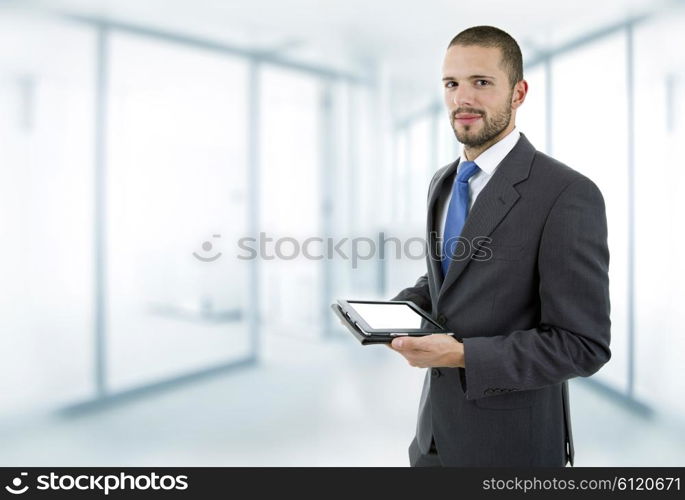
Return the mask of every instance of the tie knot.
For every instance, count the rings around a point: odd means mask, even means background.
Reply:
[[[461,167],[457,179],[458,182],[466,182],[476,173],[480,170],[476,163],[472,161],[466,161],[461,163]]]

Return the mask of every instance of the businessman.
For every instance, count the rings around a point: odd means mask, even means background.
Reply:
[[[427,368],[419,406],[416,434],[408,449],[411,466],[572,466],[574,458],[567,380],[577,376],[587,377],[598,371],[610,358],[609,258],[605,209],[602,193],[589,178],[537,150],[515,124],[516,112],[524,102],[529,87],[523,76],[521,51],[516,41],[501,29],[481,25],[460,32],[448,45],[442,69],[444,101],[454,133],[463,147],[461,157],[437,171],[429,184],[427,212],[427,273],[392,299],[413,301],[454,333],[454,337],[443,335],[394,339],[390,347],[405,357],[411,366]]]

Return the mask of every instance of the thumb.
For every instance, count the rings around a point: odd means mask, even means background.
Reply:
[[[413,347],[416,339],[406,336],[393,339],[391,344],[394,349],[402,350],[403,349],[409,349]]]

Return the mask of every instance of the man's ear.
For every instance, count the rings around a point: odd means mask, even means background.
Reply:
[[[512,99],[511,104],[514,109],[520,107],[523,103],[527,94],[528,90],[528,84],[526,80],[522,79],[516,84],[513,90],[512,95]]]

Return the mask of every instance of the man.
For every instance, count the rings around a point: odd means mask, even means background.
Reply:
[[[409,448],[411,466],[573,466],[574,455],[568,399],[568,378],[592,375],[610,359],[610,337],[607,229],[603,197],[593,181],[537,150],[515,126],[516,111],[523,103],[529,87],[522,73],[522,56],[517,42],[504,31],[488,26],[476,26],[461,32],[450,42],[443,63],[444,100],[457,140],[464,145],[461,157],[436,172],[429,186],[427,225],[427,272],[415,284],[399,293],[393,300],[411,300],[455,334],[395,338],[390,347],[403,355],[412,366],[428,368],[420,401],[416,435]]]

